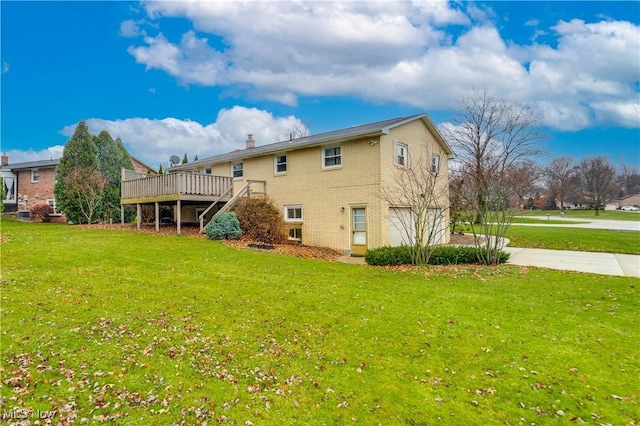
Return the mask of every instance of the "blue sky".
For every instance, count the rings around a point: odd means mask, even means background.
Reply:
[[[258,145],[284,140],[290,132],[306,127],[309,133],[317,133],[426,111],[437,125],[447,126],[461,97],[483,89],[515,103],[528,105],[535,111],[548,138],[543,147],[549,154],[538,160],[543,163],[556,156],[606,155],[613,163],[640,166],[640,2],[354,2],[92,2],[1,2],[1,149],[15,162],[59,157],[78,120],[86,120],[93,134],[103,129],[122,138],[131,153],[151,165],[166,164],[171,154],[205,157],[243,147],[247,133],[254,133]]]

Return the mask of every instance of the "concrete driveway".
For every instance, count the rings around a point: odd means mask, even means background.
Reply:
[[[568,227],[598,229],[620,230],[631,231],[640,231],[640,221],[628,221],[584,218],[585,219],[574,219],[562,218],[559,216],[551,216],[550,219],[555,220],[561,220],[567,223],[565,224],[544,224],[545,219],[540,216],[540,223],[533,224],[527,223],[521,224],[519,221],[520,216],[515,216],[511,225],[518,226],[535,226],[558,227]],[[636,214],[635,212],[627,212],[631,215]],[[575,223],[578,222],[585,222],[587,221],[590,223]]]

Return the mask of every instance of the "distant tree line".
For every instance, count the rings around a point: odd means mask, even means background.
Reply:
[[[56,182],[54,188],[54,192],[58,209],[64,212],[68,220],[73,223],[92,223],[97,221],[108,222],[121,220],[120,200],[121,190],[121,169],[134,170],[131,157],[120,138],[114,140],[108,132],[103,130],[96,136],[91,134],[85,122],[80,120],[72,136],[66,143],[60,162],[56,170]],[[134,212],[126,210],[126,215],[133,216]],[[129,222],[134,217],[125,217]]]

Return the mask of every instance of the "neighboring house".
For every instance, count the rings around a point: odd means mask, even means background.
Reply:
[[[605,206],[605,210],[616,210],[626,206],[640,206],[640,193],[636,194],[632,194],[618,199],[613,200]]]
[[[2,156],[2,176],[4,179],[5,192],[6,196],[5,205],[5,212],[15,212],[28,211],[34,206],[41,203],[46,203],[52,206],[54,210],[53,217],[59,220],[64,220],[64,216],[56,210],[56,203],[53,189],[55,184],[56,168],[60,161],[59,159],[55,159],[25,162],[10,164],[6,154]]]
[[[54,188],[56,180],[56,169],[61,159],[55,159],[15,163],[10,163],[7,154],[2,155],[0,172],[3,179],[6,198],[4,202],[5,212],[12,212],[29,211],[34,205],[45,202],[54,208],[53,221],[66,221],[65,215],[57,210],[54,192]],[[136,158],[132,157],[135,170],[156,173],[153,169]]]
[[[420,114],[255,147],[253,136],[249,135],[246,148],[171,168],[169,174],[147,178],[128,173],[123,179],[121,204],[138,205],[138,212],[143,204],[155,203],[157,213],[161,205],[175,205],[175,218],[179,234],[181,221],[206,223],[214,212],[226,210],[234,199],[247,193],[266,193],[278,206],[288,227],[289,239],[308,245],[329,247],[362,256],[368,248],[402,243],[403,239],[397,226],[398,219],[407,214],[406,206],[389,206],[381,196],[382,187],[395,185],[394,175],[404,168],[423,161],[436,172],[441,191],[444,220],[440,222],[439,243],[448,242],[448,159],[452,158],[452,151],[426,114]]]

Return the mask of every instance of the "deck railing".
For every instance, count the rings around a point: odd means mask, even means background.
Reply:
[[[128,171],[123,171],[121,186],[121,199],[136,199],[152,197],[176,195],[219,196],[227,192],[233,185],[233,179],[229,177],[195,173],[181,172],[158,175],[145,175]]]

